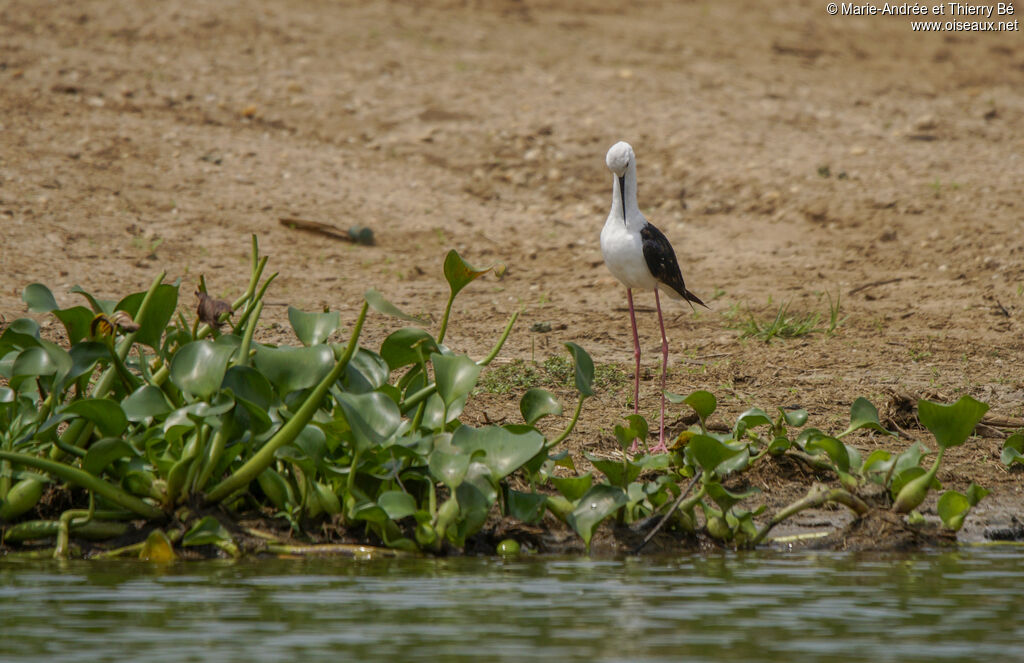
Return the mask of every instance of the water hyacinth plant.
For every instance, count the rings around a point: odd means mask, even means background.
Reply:
[[[539,388],[526,393],[521,404],[525,423],[475,428],[460,423],[459,417],[482,369],[496,356],[518,316],[514,313],[490,354],[477,361],[442,344],[454,300],[461,289],[488,271],[471,268],[454,250],[446,257],[443,269],[451,290],[437,339],[422,327],[404,327],[386,338],[377,353],[357,343],[370,310],[419,323],[370,290],[344,344],[328,342],[342,325],[338,313],[308,313],[289,308],[289,321],[301,346],[262,345],[253,338],[266,290],[274,276],[262,280],[265,264],[254,239],[249,289],[233,303],[213,306],[201,288],[200,309],[192,323],[177,310],[179,283],[164,284],[162,273],[148,290],[113,303],[74,288],[90,305],[61,309],[45,285],[31,284],[22,295],[32,312],[49,312],[63,323],[70,345],[67,350],[41,337],[39,326],[29,318],[14,321],[0,337],[0,373],[8,382],[0,391],[0,515],[8,542],[82,533],[100,523],[117,523],[115,535],[125,533],[124,521],[142,518],[158,524],[176,517],[191,523],[181,545],[213,544],[232,554],[239,554],[227,531],[207,517],[191,522],[190,511],[217,504],[230,513],[254,504],[271,508],[298,529],[314,518],[336,517],[344,526],[359,526],[390,547],[439,551],[445,544],[459,547],[481,527],[503,491],[503,480],[569,434],[580,410],[556,440],[548,440],[533,426],[540,418],[562,410],[555,396]],[[18,521],[36,505],[48,483],[63,482],[86,490],[89,506],[53,521]],[[590,361],[581,348],[571,348],[577,363]],[[580,403],[590,394],[583,380]],[[235,323],[219,331],[234,312]]]
[[[899,454],[877,449],[865,458],[843,438],[860,429],[886,433],[871,402],[856,399],[847,429],[834,435],[807,426],[807,411],[748,409],[723,433],[707,428],[719,403],[704,390],[667,398],[696,412],[698,423],[676,437],[668,454],[628,453],[636,441],[646,446],[649,430],[645,418],[633,414],[613,430],[621,452],[609,457],[585,452],[586,472],[560,446],[579,420],[585,401],[595,394],[595,366],[583,347],[566,342],[577,403],[564,427],[548,436],[536,426],[546,417],[562,415],[563,405],[553,393],[534,386],[518,402],[522,422],[471,427],[461,417],[484,369],[499,353],[519,314],[513,313],[487,356],[475,359],[444,345],[457,294],[490,270],[473,268],[452,250],[442,264],[450,292],[436,336],[373,289],[366,292],[356,318],[346,324],[337,312],[287,311],[297,345],[271,345],[255,337],[265,294],[276,275],[263,278],[266,265],[254,237],[248,287],[233,303],[213,300],[201,278],[194,315],[179,309],[180,283],[164,283],[161,273],[147,290],[113,302],[72,287],[86,304],[61,309],[47,286],[31,283],[22,294],[30,312],[54,315],[67,334],[67,348],[45,338],[32,318],[15,319],[0,335],[0,519],[5,545],[51,540],[55,557],[73,555],[76,540],[111,540],[135,533],[135,543],[102,553],[171,561],[185,548],[201,547],[234,557],[246,552],[235,523],[250,514],[280,519],[300,538],[328,521],[363,540],[408,553],[459,550],[497,514],[533,525],[553,516],[577,533],[588,549],[603,522],[651,536],[669,524],[679,537],[706,536],[722,545],[743,548],[765,543],[772,528],[801,510],[831,502],[847,506],[859,516],[875,507],[902,513],[916,509],[933,486],[944,449],[964,443],[988,407],[967,397],[950,406],[919,402],[920,419],[941,448],[929,469],[920,466],[929,453],[918,442]],[[766,517],[755,490],[725,487],[754,466],[784,457],[836,475],[839,486],[815,485],[806,497]],[[986,491],[973,485],[964,493],[949,491],[940,497],[937,510],[945,526],[955,530]],[[375,351],[359,345],[362,329],[373,314],[410,323],[388,335]],[[72,486],[72,506],[41,520],[30,517],[50,486]],[[892,505],[860,496],[871,483],[884,486]],[[272,541],[256,549],[296,553],[299,548]],[[1018,443],[1012,436],[1003,455],[1013,463]]]

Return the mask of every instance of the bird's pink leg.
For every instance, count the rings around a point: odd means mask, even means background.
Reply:
[[[639,389],[641,353],[632,295],[630,288],[627,288],[627,297],[631,321],[634,346],[635,370],[634,397],[634,414],[639,414]],[[638,440],[635,440],[631,448],[631,453],[636,453],[638,449]]]
[[[660,305],[660,300],[657,289],[655,289],[655,298],[662,340],[662,358],[663,360],[661,382],[661,403],[659,437],[659,442],[657,446],[652,449],[652,453],[668,453],[665,437],[665,413],[666,399],[665,394],[667,374],[668,344],[662,313]]]

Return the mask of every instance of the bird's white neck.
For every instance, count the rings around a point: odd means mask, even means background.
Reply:
[[[613,174],[613,199],[609,217],[624,222],[627,228],[638,230],[645,221],[638,208],[637,195],[637,175],[635,161],[631,161],[628,166],[622,178]]]

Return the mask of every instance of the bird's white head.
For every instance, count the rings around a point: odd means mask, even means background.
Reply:
[[[609,150],[606,156],[606,164],[610,171],[618,177],[622,177],[625,173],[631,163],[635,162],[635,154],[632,147],[624,141],[620,141],[612,146]]]

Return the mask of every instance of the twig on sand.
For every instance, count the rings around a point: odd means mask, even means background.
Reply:
[[[894,278],[876,281],[861,285],[849,291],[847,295],[851,295],[867,289],[873,287],[895,283],[902,281],[903,277]]]
[[[287,227],[321,234],[332,238],[364,245],[374,245],[373,231],[369,228],[361,226],[354,226],[346,231],[326,223],[290,217],[281,217],[278,222]]]

